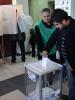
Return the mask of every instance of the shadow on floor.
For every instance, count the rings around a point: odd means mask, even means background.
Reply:
[[[0,82],[0,96],[2,96],[8,93],[18,89],[19,90],[24,94],[25,93],[24,89],[25,91],[25,74],[20,74],[22,75],[19,75],[15,77],[5,80]],[[32,84],[34,83],[29,79],[28,80],[28,86]]]
[[[25,74],[20,74],[22,75],[19,75],[15,77],[5,80],[0,82],[0,96],[2,96],[8,93],[18,89],[19,90],[24,94],[25,94]],[[34,84],[29,78],[28,80],[28,84],[27,82],[28,86],[28,87],[32,87],[28,90],[31,91],[34,89],[35,86],[35,82]],[[68,100],[68,96],[66,95],[62,95],[61,98],[61,100]]]

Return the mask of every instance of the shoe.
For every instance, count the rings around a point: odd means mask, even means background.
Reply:
[[[26,58],[27,57],[23,57],[21,58],[22,62],[25,62]]]
[[[38,60],[41,60],[42,58],[42,56],[38,56]]]
[[[25,59],[22,59],[22,62],[25,62]]]
[[[35,57],[35,55],[32,55],[32,57]]]
[[[11,63],[16,63],[16,60],[11,60]]]
[[[35,53],[32,53],[32,57],[35,57]]]

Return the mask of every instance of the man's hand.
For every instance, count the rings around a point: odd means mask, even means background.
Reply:
[[[42,54],[43,57],[47,57],[48,56],[48,52],[47,51],[43,51]]]

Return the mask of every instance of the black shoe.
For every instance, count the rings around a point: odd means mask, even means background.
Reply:
[[[16,63],[16,60],[11,60],[11,63]]]
[[[33,51],[32,56],[33,57],[35,57],[35,53]]]
[[[38,56],[38,60],[41,60],[42,58],[42,56]]]
[[[25,62],[25,59],[22,59],[22,62]]]
[[[35,55],[32,55],[32,57],[35,57]]]

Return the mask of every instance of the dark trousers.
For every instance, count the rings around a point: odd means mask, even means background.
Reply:
[[[70,70],[71,65],[70,67],[68,60],[67,62],[67,59],[65,59],[66,68],[67,68],[68,81],[69,93],[69,95],[68,100],[75,100],[75,77],[72,73],[71,68]]]
[[[12,61],[15,61],[16,59],[16,43],[18,42],[19,45],[21,50],[21,59],[24,60],[25,60],[25,47],[24,42],[25,41],[21,40],[16,41],[18,40],[12,40]]]
[[[31,44],[32,52],[32,57],[35,57],[35,44]]]

